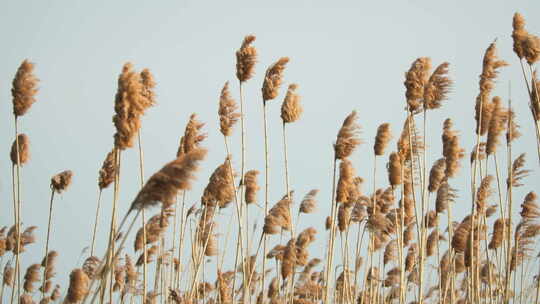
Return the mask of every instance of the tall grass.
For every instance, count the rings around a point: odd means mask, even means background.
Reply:
[[[483,61],[478,63],[479,89],[475,102],[467,105],[475,111],[473,132],[461,129],[450,117],[440,121],[431,112],[440,111],[451,99],[450,63],[444,62],[433,68],[429,56],[415,59],[405,74],[401,134],[393,134],[389,123],[379,124],[373,142],[373,156],[368,156],[360,149],[367,140],[362,138],[360,123],[364,126],[374,124],[362,111],[351,111],[342,122],[326,122],[337,131],[335,143],[322,148],[333,149],[332,172],[327,172],[329,197],[315,199],[319,189],[310,190],[297,205],[292,193],[303,177],[291,163],[290,149],[307,149],[297,145],[289,131],[304,113],[295,83],[288,84],[287,91],[281,89],[286,80],[283,74],[290,58],[282,57],[266,69],[262,85],[262,118],[252,118],[263,125],[262,135],[251,133],[248,141],[264,146],[264,164],[247,163],[248,126],[244,98],[247,82],[254,76],[257,66],[257,51],[254,47],[255,36],[247,35],[236,53],[236,76],[239,82],[238,105],[227,81],[217,94],[219,130],[224,140],[223,147],[205,147],[204,123],[194,113],[189,117],[176,156],[149,178],[145,178],[141,130],[143,114],[156,103],[154,77],[147,68],[138,73],[129,62],[121,70],[114,102],[114,143],[99,172],[97,204],[88,255],[69,272],[69,287],[63,289],[55,283],[56,260],[62,251],[48,250],[53,228],[59,220],[53,221],[54,197],[68,188],[73,172],[66,171],[52,177],[47,230],[42,263],[33,263],[21,274],[21,262],[25,248],[36,242],[33,226],[22,227],[22,166],[30,161],[29,136],[19,132],[19,120],[36,100],[37,83],[32,64],[25,60],[13,79],[13,94],[15,139],[11,148],[13,217],[12,227],[0,229],[0,264],[4,263],[0,299],[10,290],[10,303],[58,302],[81,303],[331,303],[540,303],[540,271],[535,257],[540,233],[540,210],[534,181],[527,179],[531,170],[525,154],[514,151],[513,143],[522,138],[516,117],[524,115],[513,108],[510,95],[507,103],[494,94],[499,74],[508,63],[498,57],[496,42],[491,43],[484,52]],[[537,139],[534,144],[540,157],[540,83],[533,68],[540,59],[540,38],[526,31],[524,17],[516,13],[513,20],[514,51],[518,57]],[[125,214],[119,214],[121,171],[124,166],[138,166],[140,189]],[[96,243],[106,232],[99,233],[102,191],[114,184],[107,244],[104,254],[98,257]],[[196,179],[206,180],[197,173],[209,152],[225,156],[225,160],[217,165],[201,195],[190,189]],[[322,228],[309,221],[309,214],[317,213],[317,204],[327,205],[330,211],[326,223],[325,252],[309,251],[317,236],[322,239]],[[280,112],[283,150],[271,149],[270,138],[274,130],[268,109],[280,95],[283,99]],[[282,173],[282,186],[271,183],[269,157],[283,153],[283,168],[271,168]],[[369,181],[356,172],[355,163],[373,161],[373,171]],[[122,154],[137,144],[138,164],[121,164]],[[459,192],[453,186],[458,176],[466,176],[470,184]],[[263,198],[259,200],[258,170],[264,168]],[[463,143],[468,135],[474,143],[468,158]],[[430,159],[435,145],[442,145],[442,154],[435,160]],[[250,218],[249,205],[262,209],[260,217]],[[456,208],[466,210],[467,216],[459,219],[452,217]],[[380,162],[386,158],[386,180],[381,180]],[[186,210],[187,195],[196,197],[196,203]],[[520,198],[515,188],[524,186],[530,191]],[[241,133],[239,142],[232,136],[236,130]],[[124,244],[133,238],[133,250]],[[135,225],[139,226],[134,236],[129,234]]]

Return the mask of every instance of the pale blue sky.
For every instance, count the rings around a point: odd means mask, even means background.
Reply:
[[[455,86],[443,109],[429,113],[428,164],[440,157],[440,134],[443,119],[451,116],[462,135],[462,144],[469,153],[473,143],[473,110],[484,51],[494,39],[498,39],[499,56],[511,64],[502,70],[495,93],[507,100],[509,80],[518,120],[525,135],[515,144],[514,153],[527,152],[529,168],[537,169],[533,130],[523,81],[517,58],[512,51],[511,30],[512,15],[517,10],[524,15],[530,32],[540,35],[540,1],[525,1],[298,1],[230,1],[213,3],[208,1],[6,1],[0,3],[0,36],[3,40],[0,61],[0,113],[0,142],[4,155],[0,160],[0,225],[12,225],[11,185],[9,151],[13,137],[13,122],[10,90],[12,77],[25,57],[36,63],[35,73],[41,79],[38,101],[20,121],[21,130],[30,136],[32,160],[22,170],[23,218],[25,225],[37,225],[38,242],[23,255],[23,267],[41,261],[46,231],[50,176],[65,169],[74,170],[73,184],[67,192],[56,198],[51,248],[60,251],[57,280],[65,287],[68,274],[77,264],[80,251],[89,244],[97,194],[97,172],[112,143],[113,126],[111,121],[117,76],[124,62],[132,61],[138,69],[149,67],[157,81],[157,106],[149,110],[144,118],[142,130],[146,178],[173,158],[187,119],[195,111],[205,123],[209,137],[205,144],[210,151],[187,202],[196,203],[213,169],[222,162],[225,154],[221,135],[218,131],[217,106],[220,89],[226,80],[230,81],[234,98],[238,96],[235,74],[235,52],[246,34],[256,34],[255,44],[260,54],[255,77],[246,84],[248,169],[264,170],[260,87],[265,68],[281,56],[289,56],[291,60],[285,72],[285,83],[297,82],[305,110],[303,118],[289,127],[290,180],[298,200],[310,189],[319,187],[319,213],[302,218],[301,228],[314,224],[321,233],[311,252],[322,255],[325,237],[322,223],[330,208],[332,144],[343,119],[352,109],[358,110],[365,143],[352,158],[358,173],[367,180],[366,193],[371,188],[373,162],[372,146],[376,128],[381,122],[390,122],[396,138],[404,120],[404,73],[415,58],[422,56],[431,56],[434,65],[448,60]],[[269,120],[271,159],[271,204],[283,195],[280,96],[269,104]],[[122,214],[128,207],[138,190],[137,152],[133,148],[124,153],[120,199]],[[464,160],[460,177],[452,183],[461,193],[455,208],[456,218],[461,218],[469,208],[468,161]],[[101,232],[98,247],[100,255],[104,248],[112,198],[110,189],[104,193]],[[534,174],[523,189],[515,192],[516,201],[521,201],[526,190],[538,190],[538,175]],[[239,168],[239,133],[237,129],[232,139],[234,165]],[[387,184],[386,174],[381,169],[376,181],[380,187]],[[377,163],[384,170],[387,155]],[[501,152],[500,163],[506,161]],[[232,208],[222,214],[232,214]]]

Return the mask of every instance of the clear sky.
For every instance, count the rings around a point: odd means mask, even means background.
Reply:
[[[290,180],[298,201],[311,188],[319,188],[319,213],[302,218],[300,228],[315,225],[319,231],[318,241],[310,250],[322,257],[324,245],[323,221],[330,209],[331,187],[332,144],[344,117],[354,109],[358,111],[365,142],[352,158],[359,175],[367,181],[365,191],[371,192],[373,161],[372,144],[377,126],[383,122],[391,123],[394,137],[398,137],[404,120],[404,73],[417,57],[430,56],[434,65],[447,61],[455,84],[449,99],[441,110],[431,111],[428,122],[428,165],[441,156],[441,121],[450,116],[462,135],[461,143],[469,153],[473,145],[473,111],[484,50],[496,38],[500,57],[510,63],[500,74],[495,93],[507,100],[511,81],[513,101],[524,136],[516,142],[515,153],[527,152],[529,168],[537,169],[534,132],[524,84],[517,58],[512,51],[511,30],[512,15],[517,11],[525,15],[529,32],[540,34],[540,1],[526,1],[264,1],[3,1],[0,5],[0,35],[2,42],[0,61],[0,145],[4,152],[0,162],[0,226],[12,224],[11,165],[8,155],[14,136],[11,96],[11,81],[20,63],[26,58],[36,64],[35,73],[41,79],[38,100],[20,122],[21,130],[31,138],[31,161],[22,169],[23,223],[37,226],[38,243],[30,246],[23,258],[23,267],[42,260],[46,232],[50,177],[66,168],[74,171],[73,183],[67,192],[57,197],[54,209],[51,248],[60,251],[57,279],[65,288],[69,272],[80,263],[80,250],[89,245],[97,195],[97,173],[106,154],[111,149],[114,130],[111,120],[118,75],[124,62],[132,61],[137,69],[148,67],[156,77],[158,105],[148,111],[143,120],[142,135],[145,154],[145,172],[146,178],[174,158],[180,137],[191,113],[197,113],[206,124],[208,156],[188,197],[190,205],[198,200],[211,172],[225,157],[222,137],[218,130],[217,107],[220,90],[225,81],[231,81],[232,96],[238,97],[234,54],[246,34],[256,34],[255,45],[260,54],[255,77],[246,84],[247,168],[264,171],[260,88],[266,67],[281,56],[289,56],[291,60],[285,72],[285,83],[298,82],[304,110],[303,118],[289,127]],[[268,105],[271,159],[270,203],[274,204],[284,193],[280,109],[283,94]],[[123,155],[120,200],[122,215],[138,191],[137,151],[131,148]],[[460,176],[451,184],[460,190],[460,198],[454,208],[458,220],[470,209],[468,184],[469,166],[465,158]],[[99,256],[104,250],[113,192],[109,188],[104,194],[98,249]],[[515,193],[515,201],[521,201],[526,191],[538,190],[538,174],[534,173],[523,188]],[[233,137],[233,165],[240,168],[239,133],[237,128]],[[386,156],[378,162],[377,185],[386,186]],[[223,210],[220,222],[223,230],[233,209]],[[498,162],[504,165],[507,157],[502,153]]]

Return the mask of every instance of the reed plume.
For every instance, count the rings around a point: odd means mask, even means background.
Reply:
[[[335,159],[343,160],[351,155],[359,144],[362,142],[359,138],[358,135],[360,131],[360,126],[357,122],[357,111],[352,111],[346,118],[343,123],[338,133],[336,141],[334,145],[334,151]]]
[[[518,139],[522,135],[519,129],[520,129],[520,125],[516,123],[515,114],[514,109],[510,108],[509,107],[507,115],[508,119],[508,124],[506,130],[506,139],[507,145],[516,139]]]
[[[250,170],[248,171],[247,171],[244,177],[245,189],[245,200],[246,204],[256,203],[257,199],[257,192],[258,192],[260,188],[258,185],[257,180],[257,176],[260,172],[256,170]]]
[[[299,210],[300,213],[304,213],[309,214],[315,212],[317,209],[317,203],[315,198],[319,191],[318,189],[312,189],[305,195],[300,205]]]
[[[502,133],[506,130],[508,118],[508,114],[507,110],[503,108],[501,99],[497,95],[493,99],[491,109],[490,119],[487,137],[486,146],[486,152],[488,156],[495,153],[497,147],[500,143],[500,137]]]
[[[451,187],[450,186],[447,181],[444,181],[439,187],[437,191],[435,204],[437,213],[441,213],[448,209],[448,205],[449,203],[453,203],[457,197],[457,193],[456,195],[457,190]]]
[[[266,234],[275,234],[280,233],[281,229],[290,230],[291,226],[291,217],[289,205],[293,202],[286,196],[283,198],[270,209],[267,215],[264,220],[263,232]]]
[[[197,148],[184,154],[167,164],[161,169],[149,178],[132,203],[129,211],[138,210],[155,206],[160,202],[166,207],[174,204],[178,191],[183,190],[187,190],[191,188],[191,184],[195,179],[195,173],[198,169],[200,161],[204,160],[208,151],[203,148]]]
[[[296,240],[293,238],[288,241],[288,242],[285,248],[283,260],[281,266],[281,275],[284,280],[291,276],[293,274],[297,260],[297,257],[296,252],[297,254],[296,245]]]
[[[300,96],[296,92],[297,87],[298,89],[298,84],[290,84],[287,91],[285,98],[282,104],[281,111],[281,116],[283,123],[291,123],[297,121],[300,117],[303,111],[303,109],[300,103]]]
[[[3,277],[2,279],[3,285],[7,285],[8,286],[13,287],[14,279],[14,273],[15,275],[14,269],[9,262],[5,264],[3,272]]]
[[[114,162],[114,155],[113,151],[112,151],[107,154],[107,155],[99,171],[98,184],[99,189],[102,190],[110,186],[114,180],[114,177],[116,173],[117,168]]]
[[[37,94],[38,90],[37,86],[39,79],[33,74],[34,64],[25,59],[19,67],[13,80],[11,94],[12,92],[13,112],[15,117],[24,116],[36,101],[35,95]]]
[[[342,203],[353,204],[356,200],[359,195],[358,187],[355,181],[355,171],[352,164],[349,160],[345,159],[340,164],[340,175],[338,181],[336,193],[336,203]]]
[[[389,184],[394,188],[399,185],[402,184],[402,164],[401,159],[399,154],[395,152],[392,152],[389,157],[389,161],[387,165]]]
[[[521,207],[522,208],[520,214],[524,220],[534,220],[540,218],[540,208],[536,201],[537,197],[536,193],[531,191],[526,195],[522,204]]]
[[[222,89],[219,102],[219,106],[218,113],[220,121],[220,132],[225,136],[230,136],[233,130],[233,126],[238,122],[240,115],[237,111],[238,107],[235,100],[230,96],[229,88],[229,84],[227,81]]]
[[[19,303],[20,304],[35,304],[35,303],[32,298],[31,294],[27,293],[24,293],[24,294],[20,296]]]
[[[494,222],[493,227],[493,231],[491,240],[488,248],[493,250],[494,249],[499,249],[502,244],[505,238],[504,233],[505,229],[508,229],[508,220],[506,224],[505,225],[505,220],[501,218],[499,218]]]
[[[408,106],[410,112],[414,113],[420,111],[423,105],[422,100],[424,96],[424,90],[425,86],[429,79],[429,72],[431,68],[431,59],[427,57],[420,57],[415,60],[412,64],[410,68],[405,74],[406,79],[404,83],[406,90],[406,98]]]
[[[86,295],[89,291],[89,279],[85,272],[79,268],[73,270],[70,275],[70,280],[69,287],[67,293],[66,300],[70,303],[79,303]]]
[[[473,148],[470,155],[470,163],[472,164],[476,160],[481,161],[479,160],[484,160],[486,157],[486,143],[484,142],[482,142],[474,146]]]
[[[447,96],[450,91],[453,81],[447,76],[449,63],[445,62],[437,67],[432,74],[429,79],[424,89],[423,100],[425,109],[437,109],[441,107],[443,101],[447,99]]]
[[[383,155],[388,144],[392,138],[392,136],[389,123],[384,123],[380,125],[379,125],[375,139],[374,148],[374,152],[376,156],[380,156]]]
[[[523,186],[522,181],[523,183],[523,179],[527,177],[531,171],[532,170],[524,169],[525,163],[525,153],[522,153],[513,161],[510,173],[512,175],[507,178],[507,186],[510,187],[519,187]]]
[[[428,191],[430,192],[434,192],[438,190],[446,177],[445,170],[446,172],[446,159],[444,158],[439,158],[433,165],[430,171],[429,178]]]
[[[483,59],[482,72],[480,76],[479,85],[480,91],[476,99],[475,115],[476,123],[476,133],[480,135],[485,135],[488,130],[490,122],[490,109],[491,111],[490,95],[495,85],[495,80],[498,75],[499,68],[509,65],[503,60],[499,60],[496,53],[496,45],[494,41],[486,50]]]
[[[113,122],[116,128],[116,132],[114,138],[115,148],[123,150],[133,146],[134,139],[138,132],[141,126],[140,117],[142,114],[140,106],[142,85],[140,74],[134,71],[132,63],[125,63],[118,78],[118,85],[117,92],[115,96],[115,114],[113,117]]]
[[[344,232],[347,231],[351,221],[351,213],[352,205],[348,204],[340,204],[338,211],[337,217],[338,221],[338,227],[340,232]]]
[[[83,264],[82,269],[89,278],[89,279],[93,279],[99,272],[99,268],[101,262],[99,258],[95,256],[91,256],[85,260]]]
[[[21,166],[25,164],[29,161],[30,157],[29,138],[26,134],[22,133],[17,135],[17,139],[13,142],[10,153],[10,158],[14,167],[18,163],[17,159],[17,144],[18,146],[19,165]]]
[[[51,189],[52,189],[57,193],[61,193],[67,189],[67,188],[71,183],[73,172],[69,170],[67,170],[59,173],[55,175],[51,178]]]
[[[45,256],[41,263],[41,267],[45,268],[44,272],[44,276],[45,280],[48,280],[55,276],[55,268],[58,256],[58,252],[53,250],[52,250]]]
[[[457,173],[460,167],[460,161],[464,156],[464,149],[460,147],[459,141],[459,137],[456,132],[451,129],[453,124],[449,118],[444,121],[442,138],[443,144],[443,155],[446,161],[445,175],[448,177],[454,177]]]
[[[190,118],[185,128],[184,135],[181,140],[181,144],[180,145],[177,154],[177,158],[184,154],[186,154],[198,148],[199,148],[201,142],[205,140],[207,136],[205,133],[200,133],[205,124],[201,122],[197,119],[197,115],[194,113],[190,115]]]
[[[282,57],[268,68],[266,71],[262,89],[263,102],[266,103],[266,101],[274,99],[278,96],[279,92],[278,91],[282,82],[283,74],[286,65],[289,61],[289,57]]]
[[[513,24],[512,22],[513,30],[512,34],[513,42],[513,49],[517,56],[521,59],[524,57],[524,49],[523,44],[529,33],[525,29],[525,19],[520,13],[516,12],[513,17]]]
[[[244,39],[240,48],[236,53],[236,60],[237,58],[236,67],[236,76],[240,82],[244,82],[248,80],[253,76],[254,72],[254,68],[257,61],[257,50],[251,45],[256,38],[254,35],[247,35]]]
[[[205,206],[209,206],[213,207],[217,205],[221,208],[225,208],[235,198],[234,181],[230,178],[235,175],[230,164],[230,158],[229,156],[225,159],[224,163],[217,167],[210,177],[209,182],[204,190],[201,200],[201,204]]]
[[[25,280],[23,285],[24,291],[30,293],[34,291],[35,289],[34,283],[38,282],[40,277],[40,269],[41,265],[39,264],[33,264],[27,268],[26,273],[24,277]]]
[[[434,229],[429,235],[427,239],[426,246],[426,256],[429,257],[435,255],[437,247],[439,246],[438,243],[440,239],[441,238],[439,234],[438,229]]]
[[[491,183],[493,182],[494,178],[492,175],[488,175],[482,179],[480,186],[477,191],[476,196],[476,204],[477,212],[480,214],[484,214],[486,210],[487,206],[487,201],[492,194],[493,190],[491,188]]]

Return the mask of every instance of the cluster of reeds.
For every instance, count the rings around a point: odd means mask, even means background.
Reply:
[[[148,68],[138,72],[129,62],[122,67],[115,96],[113,122],[116,129],[110,149],[98,173],[98,197],[89,253],[69,272],[61,271],[70,284],[62,288],[58,283],[55,267],[60,252],[49,250],[53,227],[53,205],[55,196],[67,190],[73,175],[68,169],[52,177],[47,232],[41,264],[23,255],[26,247],[36,243],[35,226],[22,227],[22,166],[30,161],[29,136],[19,132],[19,121],[37,99],[37,80],[33,72],[34,65],[25,59],[16,73],[12,88],[15,137],[9,154],[12,163],[13,225],[0,229],[0,265],[4,260],[0,302],[38,303],[262,303],[362,303],[540,303],[540,270],[534,269],[540,225],[540,209],[534,189],[521,199],[512,192],[515,188],[525,186],[525,179],[532,170],[525,168],[526,154],[513,157],[512,144],[521,136],[512,104],[493,94],[499,72],[509,63],[498,58],[496,42],[490,44],[484,54],[479,80],[479,92],[474,104],[476,127],[474,131],[475,144],[470,151],[470,189],[461,189],[461,197],[453,185],[455,178],[467,171],[462,136],[450,118],[428,124],[428,113],[440,109],[449,98],[453,83],[449,75],[449,63],[444,62],[433,68],[430,57],[417,58],[405,74],[403,125],[400,134],[394,134],[390,123],[379,124],[373,142],[373,171],[371,183],[359,176],[354,165],[361,144],[359,120],[370,125],[356,110],[348,114],[339,128],[333,147],[330,212],[326,219],[325,230],[299,223],[309,220],[304,216],[318,212],[317,189],[311,190],[299,200],[294,197],[293,185],[301,183],[289,173],[287,129],[302,118],[303,109],[297,83],[289,83],[286,91],[282,89],[288,57],[281,57],[267,68],[261,85],[263,134],[256,136],[264,145],[264,164],[248,163],[245,108],[243,91],[254,76],[258,59],[254,35],[247,35],[236,53],[236,76],[238,80],[238,105],[228,80],[216,94],[219,131],[224,137],[224,161],[216,166],[201,194],[190,192],[198,171],[209,152],[205,145],[208,130],[195,113],[189,117],[176,154],[159,170],[145,180],[141,120],[147,109],[156,104],[155,80]],[[516,12],[513,21],[513,48],[520,61],[536,133],[538,154],[540,161],[540,82],[533,67],[540,58],[540,38],[526,31],[524,18]],[[267,109],[280,95],[283,148],[283,185],[270,185],[270,132]],[[122,153],[137,144],[140,189],[125,214],[118,214]],[[100,257],[96,251],[102,192],[112,184],[113,194],[106,250]],[[309,251],[317,237],[326,241],[324,256]],[[438,143],[442,146],[442,154],[432,161],[427,150]],[[379,164],[386,157],[386,181],[377,180]],[[452,213],[455,203],[469,214],[456,221]],[[239,147],[240,170],[236,170],[232,146]],[[133,252],[125,245],[135,225],[140,226],[133,235]],[[230,142],[239,121],[241,142]],[[497,156],[505,153],[508,168],[500,168]],[[198,199],[197,204],[186,206],[187,194]],[[259,186],[259,170],[264,170],[264,186]],[[427,133],[434,126],[442,131],[436,136]],[[283,196],[272,204],[271,195],[278,192]],[[29,266],[24,273],[21,269],[23,256]],[[518,209],[513,199],[523,201]]]

